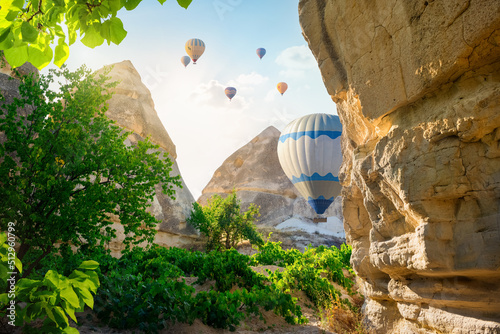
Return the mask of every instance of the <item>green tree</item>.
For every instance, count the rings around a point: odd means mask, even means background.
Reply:
[[[22,273],[25,278],[43,257],[58,250],[56,244],[87,245],[102,245],[116,235],[109,215],[117,216],[123,226],[126,237],[125,244],[136,244],[143,241],[152,242],[156,232],[154,227],[158,222],[152,214],[146,211],[155,194],[155,185],[160,184],[163,192],[173,198],[175,186],[180,186],[179,176],[170,177],[172,161],[147,139],[140,141],[135,147],[127,147],[124,142],[131,133],[123,130],[106,117],[107,101],[111,96],[109,89],[117,83],[110,83],[105,75],[95,75],[83,67],[73,73],[65,69],[50,72],[48,76],[26,76],[19,84],[20,97],[0,105],[0,206],[0,230],[7,231],[10,227],[20,246],[17,254],[20,261],[30,252],[35,255]],[[55,78],[65,79],[56,93],[48,88]]]
[[[118,44],[126,37],[127,33],[117,15],[121,9],[134,10],[142,0],[2,0],[0,11],[0,50],[3,50],[6,58],[11,67],[17,67],[28,61],[40,70],[52,61],[59,67],[65,62],[69,55],[69,46],[77,40],[78,35],[83,36],[80,41],[91,49],[104,43],[104,42]],[[177,0],[178,4],[186,9],[192,0]],[[157,0],[162,5],[167,0]]]
[[[231,194],[224,198],[216,194],[210,198],[206,206],[202,206],[196,202],[193,203],[193,208],[190,216],[187,221],[198,229],[207,240],[206,247],[208,251],[213,250],[221,250],[233,248],[240,242],[244,240],[248,240],[253,244],[263,244],[262,235],[257,232],[254,221],[259,215],[259,207],[252,203],[246,212],[241,212],[241,200],[237,199],[237,195],[234,189]]]

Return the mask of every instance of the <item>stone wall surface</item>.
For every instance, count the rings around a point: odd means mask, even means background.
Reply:
[[[299,0],[299,15],[304,37],[317,60],[326,88],[335,102],[344,130],[342,141],[343,161],[340,177],[342,185],[344,224],[348,241],[353,247],[352,263],[361,281],[367,301],[364,307],[365,321],[379,333],[500,333],[500,3],[495,0],[436,0],[432,1],[380,0]]]

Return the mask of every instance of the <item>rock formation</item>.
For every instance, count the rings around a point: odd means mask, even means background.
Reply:
[[[500,55],[500,6],[497,0],[440,0],[430,1],[381,0],[365,1],[329,0],[300,0],[299,14],[304,36],[318,62],[326,88],[336,104],[344,129],[342,146],[343,160],[340,177],[343,188],[343,209],[347,240],[353,247],[352,263],[361,280],[367,300],[364,309],[366,322],[380,333],[500,333]]]
[[[213,177],[203,190],[202,195],[197,201],[204,206],[208,199],[215,194],[223,195],[231,192],[233,188],[237,191],[238,197],[242,202],[244,208],[251,203],[259,204],[261,216],[257,222],[258,225],[275,226],[287,219],[295,216],[310,219],[316,217],[316,213],[294,187],[281,168],[276,150],[280,132],[275,127],[270,126],[226,159],[216,171]],[[338,206],[332,204],[322,216],[331,216],[338,215],[341,220],[341,213]]]
[[[139,74],[129,60],[110,65],[111,69],[108,75],[111,81],[119,81],[118,85],[113,89],[114,95],[109,101],[109,108],[106,115],[116,121],[118,125],[134,133],[129,137],[127,145],[132,145],[149,136],[152,142],[160,146],[160,151],[168,153],[173,163],[171,175],[181,175],[175,159],[176,155],[175,146],[156,113],[150,92],[142,82]],[[158,227],[158,232],[155,238],[155,243],[165,246],[181,246],[190,244],[197,235],[197,231],[190,225],[186,223],[186,218],[190,213],[194,199],[186,184],[182,180],[182,189],[176,188],[175,201],[162,193],[160,184],[156,186],[156,195],[154,201],[149,209],[161,223]],[[114,254],[118,254],[122,247],[121,240],[123,240],[123,229],[117,221],[114,226],[119,231],[117,239],[110,244]],[[97,71],[102,73],[104,69]]]

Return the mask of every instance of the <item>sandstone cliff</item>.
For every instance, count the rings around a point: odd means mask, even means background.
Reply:
[[[361,1],[333,0],[300,0],[299,14],[304,36],[318,62],[326,88],[336,103],[343,126],[343,164],[341,170],[344,222],[348,241],[353,247],[352,263],[362,282],[367,300],[364,310],[367,323],[381,333],[500,333],[500,39],[500,6],[497,0],[443,0],[427,1],[385,0]]]
[[[202,196],[197,201],[204,206],[207,200],[214,194],[224,195],[231,192],[233,188],[237,191],[239,200],[240,198],[244,207],[252,203],[259,205],[261,216],[257,222],[258,225],[275,226],[287,219],[295,216],[310,219],[316,218],[316,213],[294,187],[281,168],[277,153],[277,145],[280,133],[275,127],[270,126],[226,159],[216,171],[213,177],[202,192]],[[338,206],[331,205],[323,216],[342,216]]]
[[[106,115],[116,121],[118,125],[134,132],[128,139],[127,145],[133,145],[149,135],[152,142],[160,146],[160,151],[167,152],[173,163],[171,175],[181,175],[175,159],[176,155],[175,146],[157,115],[150,92],[142,82],[139,74],[129,60],[111,65],[109,75],[111,81],[118,81],[119,83],[113,90],[114,94],[109,103],[109,108]],[[156,194],[153,204],[149,209],[161,223],[158,227],[158,232],[155,238],[155,243],[164,246],[175,246],[180,247],[192,243],[198,232],[190,225],[186,223],[186,218],[190,213],[194,199],[186,184],[182,180],[182,189],[176,188],[175,201],[162,193],[160,184],[156,186]],[[110,244],[115,255],[123,248],[121,242],[124,237],[122,227],[116,221],[115,228],[122,233],[117,233],[119,238]]]

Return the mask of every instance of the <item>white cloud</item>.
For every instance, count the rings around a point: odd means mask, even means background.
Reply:
[[[304,70],[289,68],[285,70],[281,70],[279,73],[280,76],[287,78],[295,79],[296,78],[301,78],[305,76],[306,75],[306,71]]]
[[[264,102],[274,102],[276,97],[277,97],[279,93],[278,93],[277,89],[273,89],[268,91],[264,100],[266,101]]]
[[[287,69],[302,70],[308,70],[313,68],[317,66],[316,60],[309,49],[304,45],[296,46],[290,47],[282,51],[278,56],[275,61],[279,65],[286,67]]]
[[[236,82],[243,85],[259,85],[268,81],[269,78],[255,72],[251,72],[250,74],[241,74],[237,77]]]
[[[193,100],[196,104],[208,107],[208,106],[212,107],[228,109],[238,109],[242,110],[247,109],[250,103],[246,98],[238,95],[238,87],[237,90],[237,95],[230,101],[225,95],[224,91],[227,86],[222,84],[216,80],[210,80],[208,83],[200,84],[194,91],[192,95]]]

